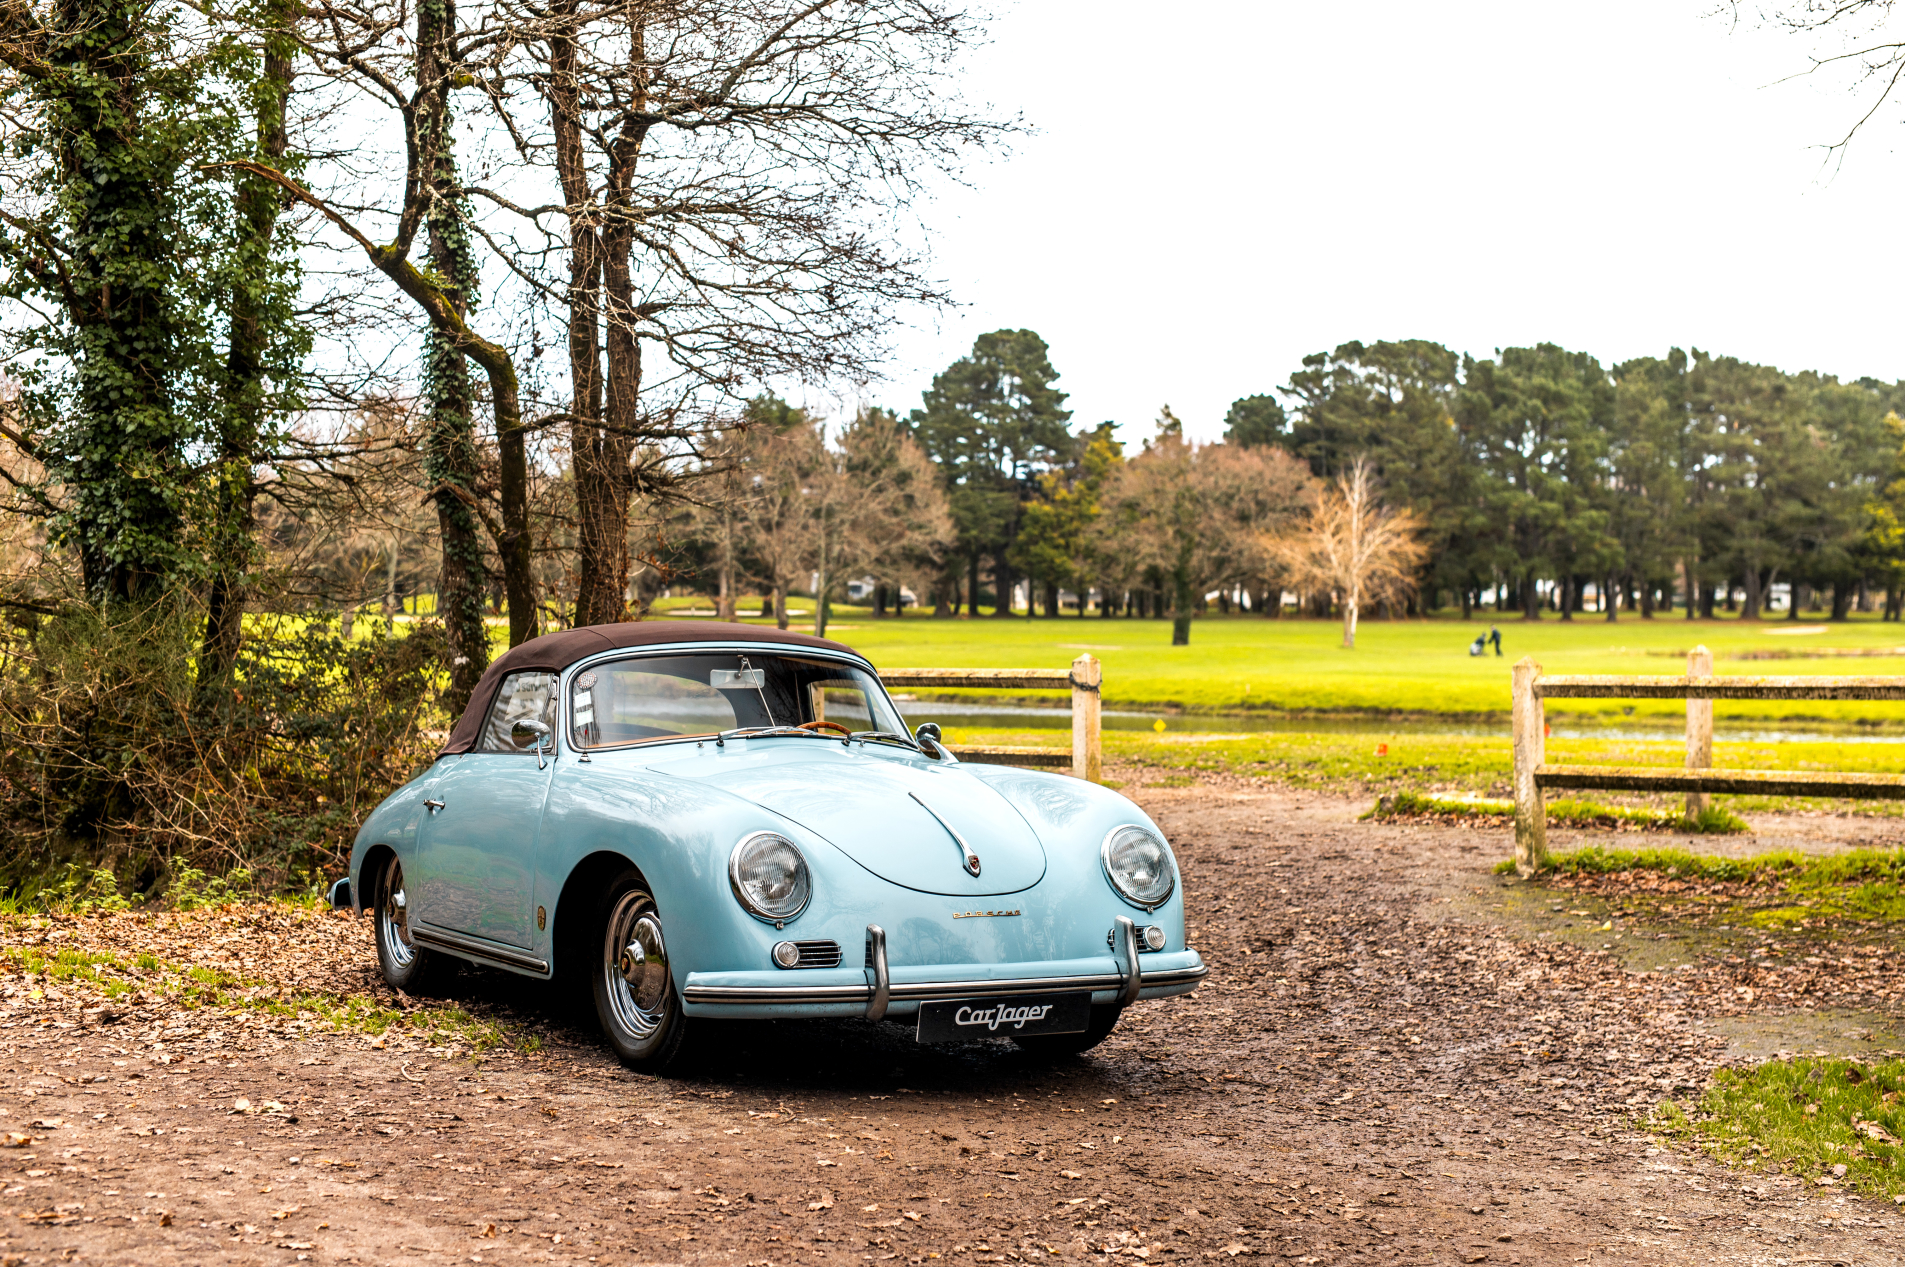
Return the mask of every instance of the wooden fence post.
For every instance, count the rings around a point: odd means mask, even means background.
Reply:
[[[1711,699],[1690,699],[1686,700],[1686,748],[1685,767],[1691,769],[1706,769],[1712,766],[1712,737],[1713,703]],[[1687,677],[1711,677],[1713,673],[1713,658],[1709,648],[1699,644],[1688,654]],[[1689,817],[1696,817],[1711,806],[1710,794],[1702,792],[1688,793],[1685,810]]]
[[[1535,769],[1545,761],[1545,708],[1537,686],[1542,667],[1530,657],[1524,657],[1512,667],[1512,701],[1513,787],[1515,822],[1515,863],[1518,876],[1531,876],[1547,863],[1544,797],[1535,780]]]
[[[1087,651],[1072,661],[1070,673],[1073,739],[1073,772],[1078,777],[1097,783],[1102,777],[1101,708],[1102,664]]]

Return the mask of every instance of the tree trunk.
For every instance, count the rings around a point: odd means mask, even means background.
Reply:
[[[817,560],[814,601],[813,632],[816,637],[824,637],[830,613],[826,595],[832,582],[829,569],[830,557],[830,540],[823,535]]]
[[[235,201],[240,232],[240,280],[230,294],[230,331],[217,464],[213,477],[213,524],[207,551],[214,568],[207,598],[207,615],[197,677],[200,688],[227,679],[242,645],[242,620],[255,544],[254,471],[269,412],[266,360],[271,351],[274,312],[269,311],[275,225],[284,203],[276,184],[252,171],[238,176]],[[280,168],[288,149],[285,115],[294,72],[292,58],[297,48],[290,28],[302,11],[284,0],[270,0],[265,9],[269,26],[263,31],[262,76],[254,94],[257,102],[256,141],[261,160]]]
[[[555,163],[567,211],[570,236],[567,339],[571,382],[571,456],[576,518],[576,626],[616,623],[626,618],[629,567],[625,504],[619,504],[615,473],[604,466],[611,459],[602,429],[604,388],[601,346],[602,243],[593,217],[579,102],[576,0],[558,0],[552,11],[554,31],[549,43],[550,76],[545,91],[550,103]]]
[[[725,503],[721,516],[722,523],[718,535],[718,545],[716,613],[716,620],[732,623],[736,618],[736,597],[734,590],[731,539]]]
[[[1191,623],[1197,597],[1193,591],[1193,580],[1190,569],[1190,559],[1181,547],[1171,573],[1173,606],[1173,631],[1172,646],[1189,645]]]
[[[1541,618],[1540,608],[1541,604],[1535,576],[1531,572],[1524,578],[1521,587],[1525,619],[1538,622]]]
[[[95,601],[161,598],[183,560],[184,443],[193,425],[174,402],[178,318],[168,295],[174,255],[165,212],[166,188],[175,180],[164,159],[141,143],[144,108],[154,87],[146,5],[117,2],[8,7],[0,41],[28,45],[43,13],[56,25],[44,34],[58,43],[50,61],[18,48],[36,61],[33,83],[53,95],[59,126],[36,143],[53,147],[61,189],[31,191],[52,194],[70,215],[59,231],[72,250],[60,278],[73,342],[72,417],[62,420],[49,459],[69,497],[61,515],[63,536],[77,551],[87,596]],[[8,229],[8,253],[41,251]]]
[[[399,609],[398,588],[398,553],[399,537],[393,532],[386,553],[386,569],[385,590],[382,608],[383,614],[387,617],[394,616]]]
[[[448,707],[453,716],[461,711],[488,662],[488,640],[483,608],[486,569],[477,507],[480,472],[472,419],[475,393],[465,348],[454,327],[433,321],[427,340],[425,388],[431,412],[424,443],[426,476],[437,506],[442,553],[437,612],[444,625],[451,658]],[[428,257],[438,301],[456,325],[466,324],[471,293],[479,279],[459,196],[461,186],[452,149],[452,116],[447,96],[455,65],[456,22],[454,4],[444,0],[417,10],[418,143],[426,176],[435,190],[425,214]]]
[[[627,541],[629,509],[636,486],[632,461],[640,429],[641,349],[635,332],[639,316],[629,260],[635,234],[629,210],[634,173],[648,125],[641,119],[647,102],[643,28],[637,21],[630,35],[629,114],[609,150],[609,169],[601,196],[607,215],[599,225],[589,211],[591,197],[581,132],[575,28],[588,17],[577,17],[577,0],[563,0],[557,12],[559,38],[551,41],[551,109],[558,165],[571,226],[571,350],[576,419],[571,426],[577,507],[578,623],[614,623],[626,619],[630,559]],[[599,345],[596,332],[604,320],[607,328]],[[606,351],[606,375],[600,365]]]
[[[1054,618],[1060,615],[1059,587],[1055,584],[1047,582],[1043,587],[1043,594],[1046,618]]]
[[[1009,617],[1013,615],[1013,605],[1016,577],[1009,564],[1001,556],[995,556],[993,570],[996,605],[994,614],[995,618]],[[1030,606],[1028,594],[1028,616]]]
[[[1343,604],[1343,637],[1342,646],[1346,649],[1354,649],[1359,605],[1359,596],[1356,589],[1353,585],[1345,593]]]
[[[1853,586],[1846,580],[1835,580],[1833,584],[1831,615],[1833,622],[1846,620],[1853,597]]]
[[[1747,621],[1759,620],[1761,602],[1760,577],[1756,566],[1748,566],[1743,573],[1743,600],[1741,604],[1739,620]]]

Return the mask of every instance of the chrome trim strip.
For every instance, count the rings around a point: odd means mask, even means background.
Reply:
[[[419,922],[411,928],[412,939],[431,944],[454,953],[482,958],[505,966],[528,969],[540,973],[546,973],[549,969],[546,961],[523,952],[506,949],[476,939],[426,926]]]
[[[940,815],[914,791],[907,794],[928,813],[952,838],[961,849],[965,870],[975,878],[981,874],[981,860],[964,838]]]
[[[736,652],[738,647],[769,653],[800,655],[854,665],[866,670],[886,694],[896,716],[903,716],[892,703],[891,696],[870,660],[853,652],[761,641],[757,642],[741,636],[729,641],[707,641],[652,644],[638,647],[604,649],[580,658],[558,672],[559,690],[566,695],[573,692],[573,678],[584,670],[609,660],[653,657],[704,652]],[[712,738],[712,734],[661,737],[590,748],[575,748],[572,727],[562,726],[562,746],[586,759],[590,753],[634,750],[647,745],[663,745],[688,741],[702,742]]]
[[[1030,995],[1088,990],[1126,989],[1128,980],[1122,972],[988,981],[978,980],[890,984],[888,1000],[927,1001],[994,995]],[[865,985],[763,987],[691,985],[682,990],[684,1002],[704,1004],[822,1004],[867,1002],[872,998],[873,987]],[[1197,982],[1209,974],[1207,965],[1141,974],[1140,988]]]
[[[891,991],[885,932],[879,925],[871,924],[866,927],[867,939],[867,962],[873,977],[868,1004],[865,1015],[867,1019],[876,1021],[884,1019],[889,1006]]]

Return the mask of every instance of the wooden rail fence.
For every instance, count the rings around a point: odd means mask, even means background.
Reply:
[[[1865,799],[1905,799],[1905,775],[1810,771],[1712,770],[1712,701],[1717,699],[1905,701],[1905,677],[1714,676],[1710,650],[1700,645],[1689,654],[1686,676],[1546,675],[1531,657],[1513,666],[1512,720],[1516,858],[1517,874],[1529,875],[1547,863],[1544,792],[1548,789],[1686,792],[1690,816],[1707,808],[1714,793],[1841,797]],[[1685,768],[1547,764],[1545,756],[1545,700],[1551,698],[1686,699],[1687,705]]]
[[[1101,704],[1102,664],[1087,652],[1074,660],[1068,670],[1014,669],[898,669],[882,671],[880,677],[888,688],[1071,690],[1073,745],[1069,755],[1060,749],[1013,746],[948,746],[960,760],[982,763],[1071,769],[1076,776],[1097,782],[1102,776]]]

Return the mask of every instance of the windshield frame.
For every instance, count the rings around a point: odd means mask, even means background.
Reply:
[[[571,713],[573,706],[573,678],[586,670],[610,662],[668,658],[704,654],[821,660],[860,670],[869,676],[894,716],[904,728],[906,722],[875,667],[863,657],[817,648],[769,642],[756,643],[739,640],[719,642],[686,642],[606,650],[578,660],[562,670],[559,677],[558,724],[563,750],[589,761],[596,754],[685,742],[704,743],[729,733],[712,731],[689,734],[658,736],[590,747],[577,747]],[[815,736],[841,743],[847,738],[833,731],[816,731]],[[748,733],[728,736],[737,742],[747,740]]]

